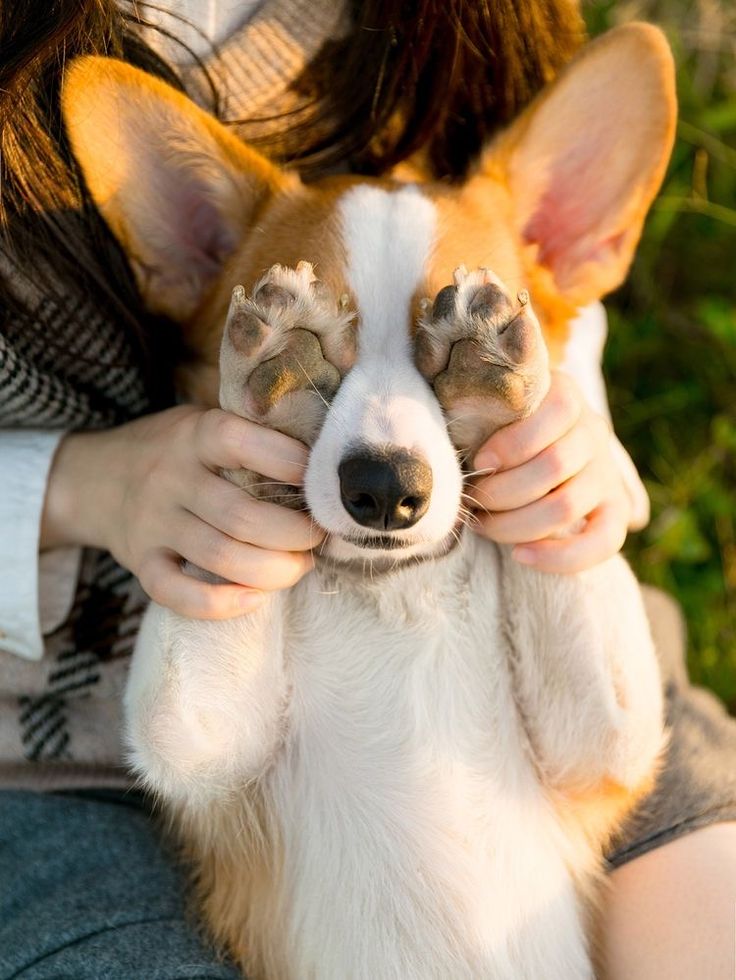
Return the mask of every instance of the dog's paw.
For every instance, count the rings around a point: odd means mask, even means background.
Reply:
[[[241,285],[233,290],[220,356],[220,401],[223,408],[309,443],[316,437],[330,401],[354,358],[355,344],[352,316],[333,299],[316,279],[309,263],[301,261],[295,269],[274,265],[257,283],[249,296]]]
[[[526,291],[521,291],[514,301],[499,279],[485,268],[469,273],[460,266],[454,273],[454,284],[441,289],[432,303],[426,301],[415,340],[415,358],[418,369],[431,384],[447,418],[448,430],[455,445],[467,453],[474,451],[499,427],[533,412],[548,390],[550,378],[546,345]]]
[[[220,354],[220,403],[222,408],[298,439],[310,446],[316,438],[330,403],[355,356],[355,334],[351,314],[340,301],[330,295],[316,278],[310,263],[300,262],[295,269],[275,265],[257,282],[249,296],[241,285],[233,289]],[[250,471],[227,471],[227,477],[256,496],[266,497],[294,507],[302,506],[294,488],[275,484]]]

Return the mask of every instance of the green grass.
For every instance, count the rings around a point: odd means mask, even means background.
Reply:
[[[680,600],[689,623],[689,669],[694,680],[712,687],[736,712],[736,57],[736,3],[679,0],[643,0],[637,4],[592,1],[584,5],[591,33],[596,34],[614,24],[639,17],[659,24],[667,33],[677,59],[680,118],[676,146],[663,188],[650,216],[628,283],[608,300],[610,336],[605,362],[615,426],[646,482],[654,515],[648,529],[630,537],[625,551],[641,579],[665,588]]]

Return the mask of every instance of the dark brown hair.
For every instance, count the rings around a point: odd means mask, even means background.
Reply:
[[[570,57],[584,36],[578,6],[569,0],[353,0],[353,29],[343,40],[328,43],[296,83],[316,107],[305,122],[284,117],[278,155],[311,174],[347,160],[356,171],[380,173],[420,149],[437,177],[462,177],[483,141],[519,111]],[[51,291],[76,281],[126,330],[150,363],[151,320],[142,306],[126,261],[86,194],[79,172],[65,142],[59,111],[59,91],[65,63],[83,52],[121,57],[180,86],[176,73],[141,42],[139,31],[147,5],[107,0],[0,0],[0,248],[20,272],[32,267],[37,278],[49,273],[44,287]],[[11,316],[20,299],[5,277],[0,275],[0,301]]]
[[[419,150],[436,178],[461,178],[486,139],[516,116],[572,56],[584,38],[584,26],[575,0],[369,0],[354,4],[354,29],[343,41],[328,45],[307,73],[330,120],[323,138],[315,138],[324,117],[316,119],[312,136],[297,131],[303,149],[294,153],[302,165],[332,165],[350,156],[356,169],[380,174]]]
[[[128,263],[87,194],[78,169],[65,140],[60,113],[60,88],[65,64],[79,54],[92,53],[121,57],[178,84],[175,74],[127,29],[128,16],[111,0],[0,0],[0,250],[7,264],[0,276],[0,307],[4,318],[15,318],[27,329],[34,329],[27,307],[27,296],[40,292],[62,309],[72,309],[80,297],[94,297],[95,305],[127,335],[133,354],[146,372],[162,359],[163,346],[154,342],[168,333],[144,309]],[[51,334],[46,341],[51,348],[58,340]]]

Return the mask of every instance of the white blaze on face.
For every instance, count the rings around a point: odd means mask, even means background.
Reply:
[[[337,467],[344,457],[357,448],[399,448],[417,455],[432,467],[433,487],[429,508],[412,528],[396,532],[410,547],[388,553],[394,558],[402,555],[428,553],[449,534],[457,519],[463,482],[454,449],[448,437],[442,412],[435,396],[414,365],[410,325],[412,299],[424,278],[424,271],[431,254],[436,232],[435,204],[412,186],[390,191],[371,186],[359,186],[348,191],[337,204],[347,257],[346,277],[357,302],[360,326],[357,361],[338,391],[310,457],[305,484],[307,502],[317,522],[334,535],[365,538],[372,534],[353,520],[342,505]],[[366,555],[366,549],[332,538],[325,552],[344,559]]]

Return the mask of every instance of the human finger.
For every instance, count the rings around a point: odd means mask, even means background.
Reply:
[[[205,465],[212,469],[227,468],[247,468],[266,475],[284,483],[298,485],[303,482],[308,456],[308,448],[298,441],[278,432],[219,409],[214,409],[204,413],[197,419],[195,431],[195,447],[199,457]]]
[[[586,425],[574,425],[570,430],[527,462],[487,477],[477,478],[469,483],[468,495],[474,505],[494,512],[515,510],[542,498],[580,472],[593,458],[597,449],[593,427]]]
[[[626,537],[626,523],[624,509],[619,503],[605,503],[591,513],[584,528],[580,533],[557,539],[549,539],[517,546],[512,551],[512,557],[524,564],[530,565],[541,571],[553,573],[575,573],[588,569],[618,553],[623,545]]]
[[[474,468],[492,470],[509,469],[520,465],[533,458],[568,432],[579,418],[583,410],[583,402],[579,390],[570,377],[557,372],[553,377],[549,391],[536,411],[526,418],[510,423],[494,433],[478,451],[474,459]]]
[[[306,551],[318,545],[325,535],[306,512],[289,509],[282,505],[252,497],[241,489],[209,471],[205,471],[193,487],[188,509],[203,521],[237,541],[276,551]]]
[[[256,609],[265,600],[266,594],[259,590],[232,584],[213,584],[201,581],[184,573],[178,555],[162,551],[150,557],[141,569],[138,576],[142,587],[153,601],[189,618],[220,620],[246,614]]]
[[[176,541],[167,541],[168,545],[192,563],[233,583],[270,591],[291,587],[308,571],[314,566],[311,554],[300,551],[296,552],[264,549],[250,544],[237,541],[190,514],[186,514],[177,535]]]
[[[600,506],[606,495],[605,476],[608,470],[591,463],[583,471],[543,498],[513,511],[494,513],[475,512],[483,534],[498,543],[518,544],[540,540],[563,532]]]

